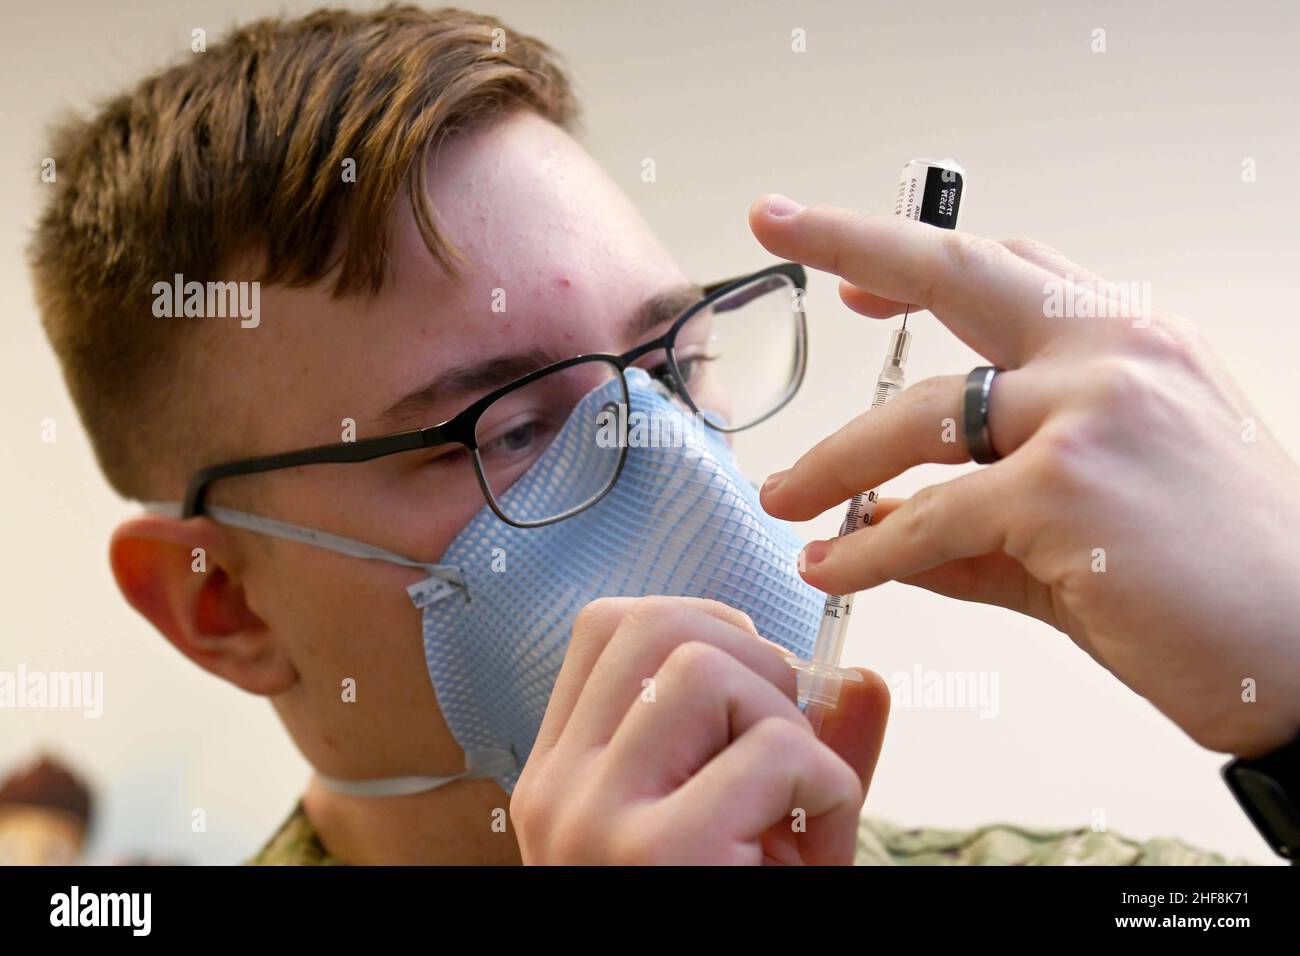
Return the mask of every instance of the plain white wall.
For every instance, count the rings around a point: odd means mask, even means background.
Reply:
[[[762,191],[889,213],[899,169],[912,156],[955,155],[970,173],[963,228],[996,237],[1036,236],[1113,279],[1150,282],[1157,303],[1198,321],[1293,456],[1300,450],[1295,387],[1298,202],[1295,32],[1300,16],[1289,2],[1126,4],[774,2],[467,2],[555,45],[568,60],[585,109],[586,142],[696,277],[709,280],[768,262],[746,229],[746,207]],[[22,250],[42,196],[43,127],[59,110],[99,101],[155,66],[189,55],[190,30],[203,26],[211,38],[254,15],[312,10],[317,4],[227,0],[138,0],[123,4],[50,0],[8,6],[0,46],[4,147],[0,152],[0,408],[0,576],[4,596],[0,667],[105,672],[105,714],[97,721],[67,711],[0,710],[0,769],[47,745],[87,772],[102,797],[96,859],[144,851],[200,862],[234,862],[256,848],[294,802],[307,771],[265,702],[235,692],[186,663],[124,605],[107,573],[106,537],[129,510],[101,480],[35,316]],[[1138,837],[1167,834],[1263,862],[1271,857],[1216,775],[1224,758],[1204,752],[1053,630],[1028,619],[891,585],[860,597],[846,658],[886,674],[924,670],[996,673],[999,715],[983,720],[974,709],[896,708],[867,811],[910,825],[961,826],[996,820],[1086,826],[1100,809],[1109,828]],[[781,418],[742,444],[743,462],[759,480],[866,407],[890,326],[857,318],[838,303],[833,280],[818,274],[810,290],[811,351],[809,383]],[[965,371],[980,361],[927,314],[915,319],[910,379]],[[903,495],[954,472],[932,465],[895,481],[887,491]],[[804,530],[832,535],[840,516],[830,513]],[[207,833],[191,833],[192,809],[207,811]],[[1243,159],[1257,161],[1258,182],[1242,182]],[[1106,30],[1106,53],[1091,52],[1093,29]],[[656,160],[657,182],[641,182],[644,158]],[[790,50],[794,29],[806,30],[807,52]],[[43,420],[56,421],[57,441],[41,442]]]

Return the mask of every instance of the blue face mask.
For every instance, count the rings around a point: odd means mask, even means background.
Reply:
[[[438,564],[425,564],[358,542],[215,506],[207,510],[214,520],[363,557],[423,568],[429,576],[407,590],[421,612],[425,661],[444,719],[466,755],[466,771],[447,777],[412,777],[357,781],[321,777],[328,787],[358,795],[395,795],[425,791],[463,777],[493,777],[510,792],[532,748],[580,609],[598,597],[664,595],[712,598],[748,613],[760,634],[802,658],[810,657],[825,596],[802,581],[795,568],[801,543],[787,526],[764,513],[753,485],[742,476],[724,436],[682,409],[642,369],[626,371],[630,402],[627,456],[618,481],[605,497],[576,516],[543,527],[519,528],[504,523],[486,504],[453,541]],[[592,445],[584,433],[601,409],[623,400],[617,378],[585,396],[542,457],[507,492],[510,513],[554,513],[558,491],[584,479],[584,458],[572,450]]]

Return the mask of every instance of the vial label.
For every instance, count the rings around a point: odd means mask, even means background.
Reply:
[[[955,229],[961,202],[963,176],[958,170],[930,164],[911,163],[904,169],[900,182],[896,199],[895,214],[942,228]]]

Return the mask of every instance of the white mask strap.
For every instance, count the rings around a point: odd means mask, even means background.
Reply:
[[[339,778],[317,773],[317,779],[330,790],[347,795],[365,797],[390,796],[403,796],[429,791],[461,779],[491,777],[517,769],[518,763],[513,753],[507,750],[486,749],[465,752],[466,769],[459,773],[443,776],[411,776],[360,780]]]
[[[464,591],[466,586],[457,566],[421,562],[369,544],[345,537],[219,506],[207,506],[203,514],[223,524],[296,542],[309,544],[361,559],[378,560],[425,570],[431,577],[440,579]],[[141,502],[142,506],[147,512],[173,517],[180,517],[181,507],[178,502]]]

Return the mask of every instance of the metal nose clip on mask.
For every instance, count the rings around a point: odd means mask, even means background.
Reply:
[[[788,526],[763,512],[755,487],[741,474],[723,434],[700,423],[640,368],[626,370],[632,427],[620,479],[602,500],[575,516],[542,527],[518,528],[504,523],[486,504],[453,540],[437,565],[418,562],[357,542],[215,507],[208,509],[213,519],[363,557],[422,567],[430,576],[407,589],[420,610],[427,669],[445,721],[466,755],[466,771],[447,777],[408,777],[367,780],[322,779],[327,786],[356,795],[400,795],[432,789],[460,778],[492,776],[510,792],[534,743],[567,648],[575,618],[584,606],[599,597],[665,595],[713,598],[748,613],[760,634],[802,658],[811,654],[825,596],[802,581],[796,570],[801,543]],[[556,498],[568,498],[568,483],[583,481],[594,448],[590,433],[602,411],[622,402],[617,378],[585,395],[541,458],[505,492],[511,514],[554,514]],[[634,416],[653,427],[638,431]]]

